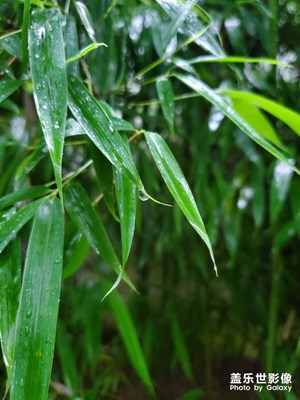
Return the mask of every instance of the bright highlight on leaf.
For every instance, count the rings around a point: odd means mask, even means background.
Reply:
[[[34,87],[34,95],[37,111],[52,161],[57,185],[61,198],[62,198],[61,169],[64,141],[67,109],[67,79],[63,37],[61,26],[61,21],[57,10],[53,9],[41,9],[32,13],[29,35],[29,46],[30,62]]]
[[[146,132],[145,135],[149,148],[162,177],[174,199],[186,217],[189,222],[205,243],[209,250],[216,274],[217,274],[217,269],[210,240],[208,236],[203,222],[193,195],[187,182],[174,156],[162,137],[156,133]]]

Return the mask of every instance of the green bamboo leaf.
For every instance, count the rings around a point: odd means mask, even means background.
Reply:
[[[264,138],[271,142],[279,147],[283,146],[281,141],[275,131],[273,127],[263,113],[255,106],[245,101],[236,99],[237,100],[233,100],[233,107],[238,114],[257,132]]]
[[[22,55],[23,67],[24,71],[26,71],[28,62],[28,34],[30,19],[30,6],[31,0],[24,0],[23,16],[22,37],[21,35],[22,45]]]
[[[10,384],[12,371],[15,337],[15,329],[18,305],[18,300],[21,288],[21,250],[19,241],[17,240],[10,244],[0,256],[0,285],[1,289],[0,294],[0,335],[3,358],[7,373],[7,390]]]
[[[204,24],[199,20],[198,16],[195,12],[191,11],[188,15],[186,15],[184,20],[179,27],[179,31],[191,37],[196,36],[199,31],[203,30]],[[195,42],[197,44],[207,51],[215,56],[221,57],[225,56],[224,52],[210,32],[205,32],[202,36],[196,39]],[[173,21],[177,19],[184,11],[188,3],[181,0],[176,1],[172,0],[156,0],[157,2],[164,10],[171,19]]]
[[[225,89],[220,91],[221,94],[224,94],[235,100],[238,99],[243,100],[260,108],[274,116],[282,121],[292,129],[296,133],[300,136],[300,114],[272,100],[270,100],[260,95],[254,93],[246,92]]]
[[[210,240],[208,236],[203,222],[195,201],[194,197],[186,180],[177,162],[169,148],[161,136],[156,133],[146,132],[145,135],[149,148],[156,164],[168,188],[178,205],[189,222],[205,243],[209,250],[216,274],[217,274],[217,269]]]
[[[293,173],[292,169],[284,163],[280,161],[277,161],[274,168],[273,177],[271,185],[270,206],[270,216],[271,224],[275,223],[282,208],[286,200],[290,186]]]
[[[14,56],[20,59],[22,59],[22,47],[20,35],[20,31],[18,30],[19,31],[11,32],[0,37],[0,47],[2,47],[5,51]]]
[[[22,82],[22,81],[5,78],[0,81],[0,103],[8,97],[14,92],[18,89]]]
[[[79,233],[72,241],[66,253],[65,262],[65,266],[63,272],[63,279],[73,276],[76,272],[82,265],[88,254],[90,249],[90,246],[85,236]]]
[[[107,299],[116,319],[116,322],[122,339],[132,365],[136,372],[151,394],[154,394],[154,389],[144,356],[138,337],[137,332],[130,314],[121,297],[115,290]],[[111,283],[106,280],[102,280],[102,285],[105,292],[111,287]]]
[[[115,169],[115,175],[116,195],[117,199],[121,230],[122,246],[122,262],[124,267],[126,263],[130,252],[135,229],[136,212],[137,202],[137,191],[135,186],[126,176],[122,174],[119,170]]]
[[[60,319],[57,326],[57,346],[63,372],[65,382],[70,390],[72,398],[80,398],[76,396],[79,392],[79,382],[75,359],[75,355],[70,343],[65,326]]]
[[[95,250],[97,254],[101,255],[104,261],[108,263],[118,275],[120,277],[133,288],[134,287],[127,275],[123,271],[120,263],[109,238],[105,228],[99,216],[91,203],[87,194],[79,184],[70,184],[65,190],[65,206],[68,213],[75,224],[78,228],[86,237],[91,246]]]
[[[51,191],[50,189],[44,186],[32,186],[32,187],[8,194],[0,198],[0,209],[2,209],[10,206],[16,204],[14,203],[18,202],[30,199],[37,197],[40,197],[47,194]]]
[[[66,23],[64,32],[66,47],[66,58],[68,59],[74,57],[76,53],[77,54],[79,50],[78,43],[78,35],[77,30],[76,21],[75,17],[69,14],[66,18]],[[77,62],[73,62],[72,64],[67,66],[67,70],[68,74],[76,76],[80,75],[79,74],[79,63]]]
[[[104,199],[106,205],[108,209],[114,218],[118,221],[118,218],[116,214],[114,193],[113,186],[114,182],[113,181],[113,166],[109,161],[99,150],[94,144],[94,143],[90,141],[89,146],[93,162],[94,167],[96,174]]]
[[[89,36],[93,41],[94,42],[96,42],[95,36],[95,32],[93,26],[92,19],[90,13],[85,4],[79,1],[74,1],[74,4],[78,13],[82,23],[86,31]]]
[[[87,134],[93,142],[115,167],[120,170],[141,190],[143,190],[143,186],[131,156],[121,137],[115,128],[111,120],[103,108],[76,77],[69,77],[69,106],[74,116]]]
[[[136,128],[129,122],[121,118],[117,117],[115,112],[113,108],[107,103],[103,101],[99,101],[99,103],[111,120],[114,126],[117,131],[136,131]]]
[[[172,134],[174,134],[174,126],[175,108],[174,95],[172,86],[170,80],[166,78],[161,78],[156,81],[156,87],[159,99],[161,104],[162,110],[168,124],[168,126]]]
[[[37,200],[22,208],[7,220],[6,220],[0,224],[0,255],[3,250],[15,236],[18,231],[29,221],[36,212],[40,205],[43,200]]]
[[[92,51],[96,49],[101,46],[103,46],[107,47],[108,46],[104,43],[93,43],[87,46],[82,49],[72,57],[67,59],[67,64],[78,60],[86,55]]]
[[[29,47],[30,61],[34,90],[34,96],[38,114],[42,127],[45,139],[49,150],[53,165],[56,181],[60,196],[62,196],[61,169],[65,131],[65,127],[67,110],[67,79],[63,38],[60,18],[57,10],[53,9],[42,9],[32,13],[29,40]]]
[[[292,66],[276,59],[268,58],[251,57],[235,56],[217,57],[213,56],[200,56],[189,60],[181,60],[183,61],[189,65],[201,63],[262,63],[279,66],[287,67],[292,68]],[[182,59],[177,59],[177,61],[182,61],[180,60]]]
[[[193,375],[191,362],[186,343],[182,330],[179,324],[177,319],[174,317],[172,317],[171,322],[171,328],[172,336],[174,344],[176,350],[176,354],[179,361],[185,374],[188,379],[193,380]]]
[[[61,284],[64,231],[64,218],[61,202],[57,199],[48,199],[42,203],[34,220],[26,259],[17,319],[14,360],[10,400],[44,400],[48,398],[48,390],[52,366],[57,320]]]
[[[46,144],[42,143],[29,155],[20,163],[18,163],[18,166],[15,175],[15,183],[17,187],[22,181],[26,176],[33,169],[38,165],[40,161],[44,159],[48,153],[47,154],[47,149]]]
[[[238,114],[226,99],[214,91],[208,86],[200,80],[190,75],[174,74],[178,79],[191,88],[197,93],[201,95],[207,100],[216,106],[221,111],[231,120],[246,134],[253,140],[270,153],[277,158],[282,161],[289,165],[296,173],[300,175],[300,170],[292,164],[289,160],[284,154],[263,138],[242,118]]]

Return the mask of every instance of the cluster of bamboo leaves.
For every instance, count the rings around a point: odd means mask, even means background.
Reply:
[[[193,193],[167,141],[167,136],[159,132],[148,131],[149,127],[135,128],[131,122],[119,117],[111,106],[99,97],[99,89],[91,77],[85,57],[101,51],[104,55],[110,51],[109,35],[103,35],[103,42],[97,41],[95,29],[87,7],[78,0],[61,9],[53,4],[24,0],[21,28],[0,37],[0,43],[4,64],[11,60],[19,65],[19,69],[5,68],[0,81],[0,100],[8,110],[13,112],[13,101],[21,91],[34,100],[38,121],[31,144],[18,142],[17,138],[6,135],[0,142],[2,154],[17,150],[17,156],[3,174],[1,181],[0,280],[1,344],[7,375],[7,390],[11,399],[47,399],[51,375],[62,281],[76,275],[91,248],[115,274],[114,281],[102,276],[98,300],[105,298],[112,310],[131,364],[149,392],[155,394],[144,354],[130,314],[116,288],[122,280],[135,291],[139,289],[125,270],[134,238],[139,201],[162,202],[159,193],[153,194],[141,177],[146,175],[135,166],[134,149],[135,142],[142,143],[145,156],[153,160],[150,168],[156,167],[170,194],[166,204],[157,204],[156,207],[176,206],[204,242],[216,273],[217,269],[212,245],[200,213]],[[221,63],[230,65],[233,70],[236,63],[257,62],[278,66],[283,64],[271,58],[228,57],[218,41],[211,22],[194,0],[173,2],[156,0],[167,21],[158,35],[156,60],[128,79],[128,88],[159,67],[161,72],[150,79],[155,85],[157,97],[152,104],[160,104],[171,142],[177,136],[176,127],[174,85],[191,90],[187,97],[201,97],[235,124],[246,137],[239,142],[259,172],[261,164],[255,153],[251,156],[251,145],[243,145],[250,138],[277,159],[273,189],[274,205],[271,218],[275,222],[285,198],[293,172],[300,173],[294,158],[284,146],[263,111],[280,120],[296,133],[300,134],[300,114],[261,95],[230,88],[213,89],[202,80],[195,67],[201,64]],[[58,346],[62,359],[69,359],[65,372],[71,393],[79,395],[78,380],[68,353],[67,337],[62,323],[58,328]],[[120,228],[121,250],[119,255],[103,219],[95,206],[102,200]],[[192,376],[190,362],[178,322],[174,318],[171,323],[173,339],[186,375]],[[73,168],[63,163],[67,146],[78,141],[85,149],[83,160]],[[35,184],[27,177],[35,170],[39,170],[48,156],[52,161],[48,181]],[[187,60],[182,49],[193,45],[199,46],[205,55]],[[89,175],[92,168],[97,177],[99,186],[97,191],[89,190]],[[86,43],[80,49],[78,40],[77,25],[85,31]],[[263,222],[259,203],[253,215],[258,226]],[[66,254],[64,243],[65,235],[70,243]],[[22,262],[24,245],[26,253],[24,267]],[[124,83],[115,81],[115,86],[120,88]],[[71,241],[69,227],[71,223],[73,231]],[[202,394],[197,391],[193,399]]]

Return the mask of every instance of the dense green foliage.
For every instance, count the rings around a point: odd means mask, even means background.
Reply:
[[[298,359],[300,351],[298,240],[300,235],[299,88],[299,5],[293,0],[268,1],[126,0],[46,1],[40,0],[4,1],[0,5],[0,334],[3,359],[1,389],[11,400],[80,399],[179,399],[183,400],[240,398],[247,399],[249,394],[229,392],[230,373],[290,373],[293,378],[293,392],[255,392],[257,398],[295,400],[300,391]]]

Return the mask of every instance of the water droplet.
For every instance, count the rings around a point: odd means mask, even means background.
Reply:
[[[142,201],[146,201],[150,199],[149,198],[145,191],[140,189],[138,192],[139,199]]]

